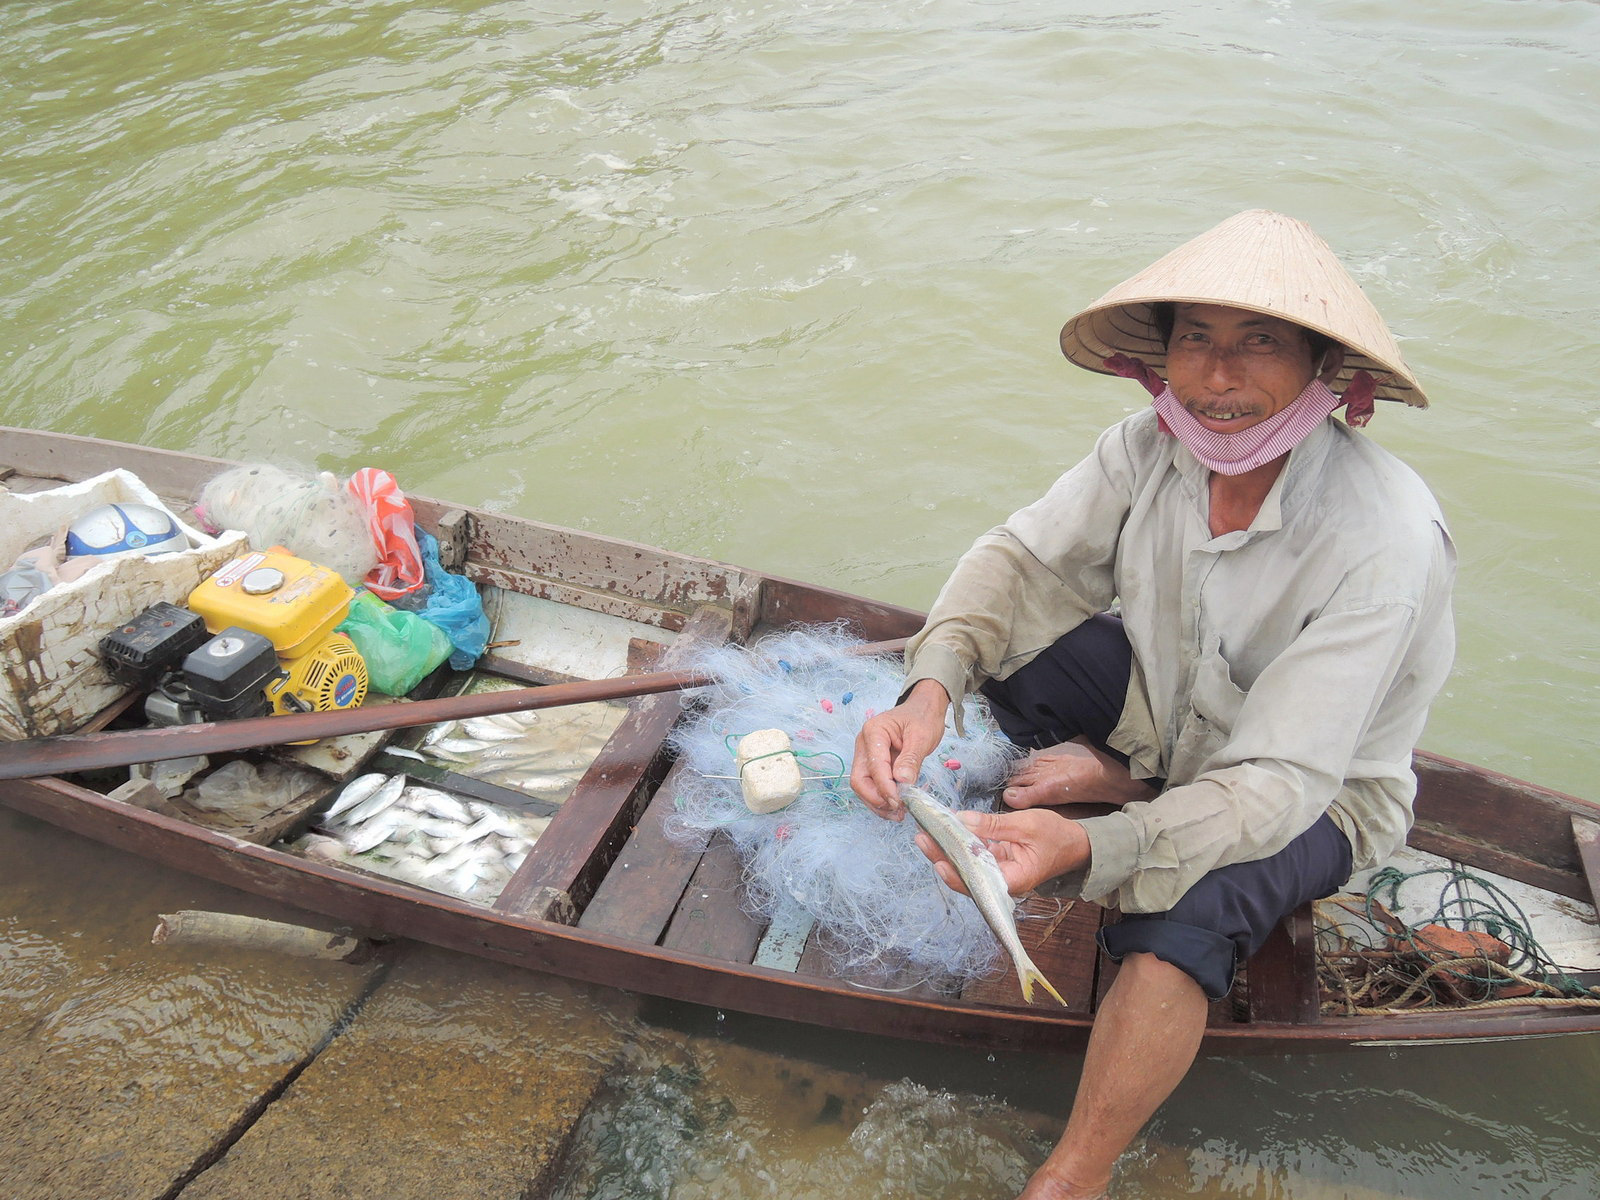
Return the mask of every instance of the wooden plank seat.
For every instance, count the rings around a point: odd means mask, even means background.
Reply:
[[[1249,966],[1238,972],[1233,987],[1228,994],[1208,1004],[1207,1028],[1224,1028],[1249,1020]],[[1094,981],[1094,1000],[1095,1012],[1099,1009],[1119,972],[1119,965],[1101,954],[1096,961]],[[1104,909],[1102,924],[1113,924],[1121,915],[1115,908]]]
[[[1584,872],[1592,903],[1600,909],[1600,822],[1574,815],[1570,819],[1574,840]]]
[[[1315,924],[1310,903],[1301,906],[1279,923],[1244,970],[1248,1015],[1252,1022],[1314,1024],[1320,1019],[1320,995],[1316,967]]]

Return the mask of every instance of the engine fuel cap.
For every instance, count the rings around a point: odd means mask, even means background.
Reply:
[[[240,586],[243,593],[251,595],[266,595],[276,591],[284,585],[286,577],[281,569],[274,567],[261,567],[247,573],[241,581]]]

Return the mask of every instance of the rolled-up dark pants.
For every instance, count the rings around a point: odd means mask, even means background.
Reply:
[[[1347,838],[1325,814],[1313,826],[1272,856],[1215,869],[1196,882],[1168,912],[1123,915],[1120,921],[1099,931],[1098,943],[1114,962],[1133,952],[1147,952],[1189,974],[1212,1000],[1228,993],[1238,966],[1259,950],[1275,925],[1304,902],[1332,894],[1350,877],[1353,859]],[[982,690],[1003,733],[1020,748],[1041,749],[1082,736],[1126,765],[1127,757],[1105,744],[1121,717],[1131,672],[1132,650],[1119,619],[1101,613],[1085,621],[1007,679],[987,683]]]

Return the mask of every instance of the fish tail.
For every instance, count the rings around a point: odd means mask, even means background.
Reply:
[[[1019,967],[1019,976],[1024,1002],[1032,1004],[1035,985],[1041,985],[1062,1007],[1068,1007],[1067,1003],[1038,968],[1028,961]]]

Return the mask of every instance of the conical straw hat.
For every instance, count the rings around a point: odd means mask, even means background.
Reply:
[[[1347,348],[1344,365],[1331,386],[1341,392],[1358,369],[1370,372],[1377,382],[1376,396],[1426,408],[1428,401],[1379,314],[1327,244],[1303,222],[1265,209],[1236,214],[1112,289],[1065,324],[1060,338],[1064,355],[1075,364],[1100,373],[1110,373],[1102,361],[1118,353],[1138,358],[1164,377],[1166,352],[1150,309],[1154,302],[1189,302],[1222,304],[1281,317],[1329,336]]]

